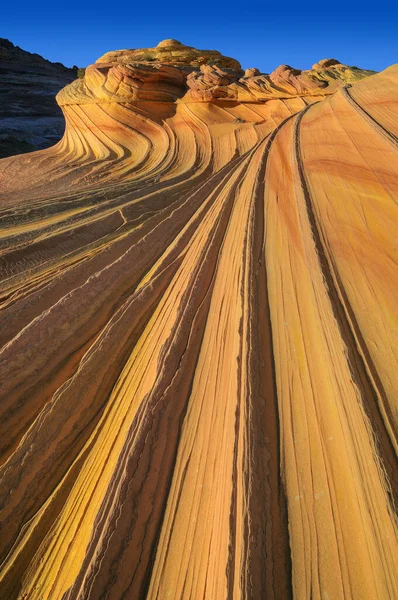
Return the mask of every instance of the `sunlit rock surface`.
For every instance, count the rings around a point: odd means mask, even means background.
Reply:
[[[5,599],[254,599],[395,599],[398,595],[397,542],[393,503],[397,496],[396,450],[398,373],[397,332],[398,66],[373,76],[328,59],[303,72],[283,65],[267,76],[252,68],[244,73],[235,60],[195,50],[169,39],[150,50],[110,52],[57,96],[66,118],[65,137],[54,148],[0,161],[1,335],[1,538],[0,598]]]

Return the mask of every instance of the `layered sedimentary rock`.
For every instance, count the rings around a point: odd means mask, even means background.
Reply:
[[[0,38],[0,158],[12,155],[48,147],[59,141],[64,133],[64,121],[61,110],[54,99],[58,91],[77,77],[77,68],[71,69],[65,67],[60,63],[52,63],[38,55],[23,50],[6,39]]]
[[[109,53],[57,96],[66,118],[65,137],[52,149],[0,161],[1,325],[0,505],[2,512],[0,597],[30,599],[277,599],[393,599],[398,596],[397,539],[394,509],[398,489],[396,459],[398,369],[396,340],[398,149],[398,65],[374,76],[327,59],[304,73],[283,65],[270,75],[240,70],[240,65],[166,39],[155,49]]]
[[[222,55],[219,51],[213,50],[199,50],[191,46],[187,46],[176,40],[172,39],[167,39],[159,43],[156,47],[152,48],[112,51],[107,53],[95,62],[102,64],[119,63],[124,64],[138,62],[150,62],[154,61],[164,64],[170,64],[185,68],[197,68],[203,65],[216,63],[225,68],[240,69],[240,65],[238,61],[232,58]]]

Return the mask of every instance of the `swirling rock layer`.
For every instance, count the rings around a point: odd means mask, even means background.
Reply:
[[[398,151],[398,66],[350,86],[348,81],[363,78],[331,58],[302,73],[284,65],[268,76],[226,65],[200,64],[179,45],[179,62],[125,59],[113,52],[88,69],[84,79],[65,88],[59,96],[67,123],[64,139],[52,149],[1,161],[1,364],[0,473],[1,545],[0,598],[5,599],[260,599],[392,599],[398,596],[396,529],[393,508],[397,493],[396,453],[398,372],[396,339]],[[172,49],[179,43],[168,39],[160,48]]]

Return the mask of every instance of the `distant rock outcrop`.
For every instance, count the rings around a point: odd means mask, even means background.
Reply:
[[[64,120],[61,112],[55,100],[56,93],[77,76],[77,69],[70,69],[65,67],[60,63],[53,63],[38,55],[23,50],[6,39],[0,38],[0,158],[14,154],[45,148],[52,145],[61,138],[64,128]]]

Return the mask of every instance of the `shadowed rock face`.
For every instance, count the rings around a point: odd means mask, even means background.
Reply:
[[[398,155],[398,65],[374,76],[326,58],[306,72],[283,65],[269,75],[247,70],[217,54],[217,64],[205,53],[168,39],[154,49],[110,52],[57,95],[67,123],[64,138],[53,148],[0,161],[1,206],[0,217],[1,278],[0,313],[0,454],[1,560],[1,600],[142,599],[267,600],[345,598],[368,600],[398,597],[396,528],[391,504],[397,497],[396,446],[398,377],[396,327]]]
[[[55,100],[57,92],[76,77],[77,69],[68,69],[60,63],[51,63],[38,55],[29,53],[14,45],[6,39],[0,38],[0,158],[14,154],[48,147],[59,141],[64,131],[64,120],[60,109]]]

